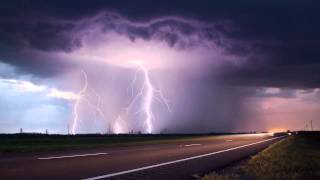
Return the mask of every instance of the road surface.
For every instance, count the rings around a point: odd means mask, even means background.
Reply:
[[[232,135],[195,138],[196,139],[164,144],[105,148],[96,149],[45,153],[15,156],[0,156],[0,179],[99,179],[135,179],[139,180],[148,179],[193,179],[192,175],[207,173],[215,169],[222,168],[231,163],[242,159],[260,151],[269,145],[284,138],[258,134],[256,135]]]

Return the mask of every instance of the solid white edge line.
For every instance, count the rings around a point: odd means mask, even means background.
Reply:
[[[184,147],[196,146],[200,146],[202,144],[188,144],[183,146],[186,146]]]
[[[109,153],[91,153],[89,154],[82,154],[72,155],[60,156],[44,157],[37,158],[37,159],[42,160],[57,159],[67,158],[80,157],[92,156],[101,155],[105,155]]]
[[[284,136],[280,136],[278,137],[277,137],[265,140],[252,143],[240,146],[227,149],[205,154],[195,156],[187,158],[176,160],[158,164],[152,165],[134,169],[118,172],[104,175],[88,178],[82,179],[85,180],[96,180],[106,178],[130,173],[144,170],[162,166],[173,164],[190,160],[196,159],[213,155],[221,153],[238,149],[258,144],[265,142],[270,141],[281,138],[286,137]]]

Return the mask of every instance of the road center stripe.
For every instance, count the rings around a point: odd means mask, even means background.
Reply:
[[[217,154],[234,150],[242,148],[251,146],[273,140],[285,137],[286,136],[279,136],[281,137],[276,137],[269,139],[256,142],[240,146],[227,149],[210,153],[200,155],[182,159],[176,160],[158,164],[152,165],[134,169],[119,172],[103,175],[89,178],[83,179],[86,180],[95,180],[107,178],[125,174],[131,173],[135,172],[149,169],[158,167],[172,164],[186,161],[200,158],[210,156]]]
[[[90,154],[82,154],[72,155],[60,156],[44,157],[40,157],[36,159],[42,160],[57,159],[67,158],[80,157],[92,156],[101,155],[105,155],[109,153],[92,153]]]
[[[187,147],[194,146],[200,146],[202,144],[189,144],[187,145],[183,145]]]

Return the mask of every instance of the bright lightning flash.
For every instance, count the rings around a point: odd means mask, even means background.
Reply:
[[[130,87],[134,85],[137,79],[137,74],[140,70],[143,74],[143,82],[142,86],[137,94],[133,99],[127,108],[127,116],[129,112],[133,107],[136,101],[140,98],[142,99],[142,107],[137,113],[143,112],[145,115],[144,123],[145,125],[145,133],[153,133],[154,129],[153,127],[154,115],[152,109],[152,105],[154,100],[156,100],[167,107],[168,111],[171,112],[168,102],[169,102],[163,95],[162,91],[155,88],[151,82],[150,76],[149,74],[149,70],[146,65],[144,65],[142,61],[129,61],[137,70],[135,74],[134,78],[130,85]],[[78,92],[75,104],[73,109],[74,117],[72,122],[71,133],[76,135],[76,129],[78,125],[79,117],[79,107],[82,101],[86,101],[90,106],[94,107],[96,113],[95,116],[100,115],[105,120],[105,116],[101,108],[101,98],[98,93],[97,93],[92,89],[93,93],[97,99],[97,103],[98,104],[94,105],[89,101],[85,98],[85,94],[88,88],[88,78],[86,72],[82,70],[81,72],[83,76],[84,80],[84,84],[81,90]],[[115,120],[115,124],[113,125],[114,133],[125,133],[129,131],[128,127],[124,126],[127,124],[123,120],[121,116],[120,116]],[[132,91],[132,97],[133,95],[133,89]]]
[[[133,61],[129,62],[136,66],[143,72],[144,78],[144,82],[142,87],[137,95],[133,100],[129,106],[129,109],[135,101],[136,101],[137,97],[142,96],[143,100],[142,109],[146,115],[144,122],[145,122],[146,128],[146,132],[149,133],[153,133],[153,125],[152,120],[153,122],[154,116],[152,110],[152,105],[153,99],[155,99],[164,104],[165,104],[169,112],[171,111],[169,105],[168,106],[168,101],[163,95],[161,91],[154,88],[151,82],[151,81],[148,68],[144,66],[142,61]],[[132,86],[136,80],[136,74],[131,84]]]
[[[154,94],[154,89],[150,81],[149,74],[148,70],[141,64],[139,64],[139,66],[143,72],[144,74],[144,80],[145,80],[144,84],[146,88],[146,93],[144,99],[144,108],[146,115],[146,120],[145,120],[147,127],[147,133],[152,133],[152,128],[153,130],[152,123],[152,119],[153,115],[151,109],[152,101]]]
[[[86,91],[88,87],[88,80],[86,72],[82,70],[81,73],[83,74],[84,80],[84,84],[83,88],[79,91],[78,96],[78,98],[76,100],[73,111],[74,111],[74,118],[72,122],[72,127],[71,132],[74,136],[76,133],[76,129],[78,122],[79,115],[78,113],[78,109],[85,92],[86,92]]]

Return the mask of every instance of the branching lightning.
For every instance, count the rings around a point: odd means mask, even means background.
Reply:
[[[85,92],[86,92],[86,91],[88,87],[88,80],[86,72],[82,70],[81,72],[84,78],[84,84],[83,88],[79,91],[78,96],[75,103],[73,111],[74,113],[74,118],[72,122],[72,127],[71,132],[73,135],[76,134],[76,129],[78,122],[79,115],[78,113],[78,109]]]
[[[166,106],[167,109],[170,113],[171,111],[169,104],[169,100],[165,98],[161,90],[155,88],[151,81],[148,68],[142,64],[143,63],[139,61],[133,63],[137,69],[135,73],[134,77],[129,86],[127,90],[131,87],[131,96],[133,98],[126,110],[126,114],[120,115],[118,117],[114,122],[113,127],[113,133],[129,133],[129,128],[128,124],[124,121],[123,116],[127,119],[129,112],[133,112],[133,110],[138,106],[134,106],[138,100],[141,104],[141,107],[133,113],[136,114],[143,113],[144,119],[143,118],[144,127],[144,133],[153,133],[154,131],[153,123],[155,118],[153,112],[152,106],[154,101],[155,100]],[[106,120],[104,113],[101,108],[101,98],[99,94],[92,89],[90,89],[94,95],[97,100],[96,103],[92,103],[84,96],[88,89],[88,77],[85,71],[82,70],[81,72],[83,76],[84,82],[82,89],[78,92],[76,100],[73,109],[74,117],[72,122],[71,133],[76,135],[76,130],[78,125],[79,119],[79,108],[82,101],[86,101],[90,106],[94,108],[95,112],[95,120],[99,116]],[[139,72],[141,71],[143,79],[142,86],[138,90],[137,94],[133,97],[134,93],[133,87],[138,79],[137,77]],[[107,129],[111,127],[109,123]]]
[[[88,105],[95,109],[95,113],[94,111],[95,120],[97,120],[98,115],[104,120],[107,118],[101,108],[101,97],[94,89],[90,89],[91,91],[95,96],[97,100],[96,99],[96,104],[94,104],[86,98],[84,96],[88,88],[88,78],[87,74],[83,69],[81,72],[84,78],[84,85],[77,95],[77,96],[73,111],[74,111],[74,118],[72,122],[72,127],[71,132],[72,134],[76,134],[76,129],[78,125],[79,116],[79,112],[78,111],[81,101],[86,101]],[[108,129],[108,127],[105,128]],[[108,125],[109,127],[109,124]]]
[[[145,115],[144,123],[145,123],[146,130],[145,128],[146,133],[153,133],[153,123],[154,117],[152,109],[152,103],[154,99],[160,102],[161,103],[165,104],[169,112],[171,112],[171,110],[169,106],[169,101],[163,95],[162,91],[154,88],[153,83],[152,85],[151,81],[148,68],[147,68],[139,61],[135,61],[133,62],[138,68],[138,70],[137,70],[133,79],[130,85],[131,86],[133,86],[136,81],[137,77],[136,77],[138,72],[142,70],[144,82],[142,86],[136,96],[135,96],[130,104],[127,109],[128,114],[128,110],[132,108],[133,104],[140,98],[138,97],[142,97],[142,106],[140,110],[135,113],[141,113],[139,112],[143,111]],[[132,88],[131,93],[133,96],[133,87],[130,88]]]

